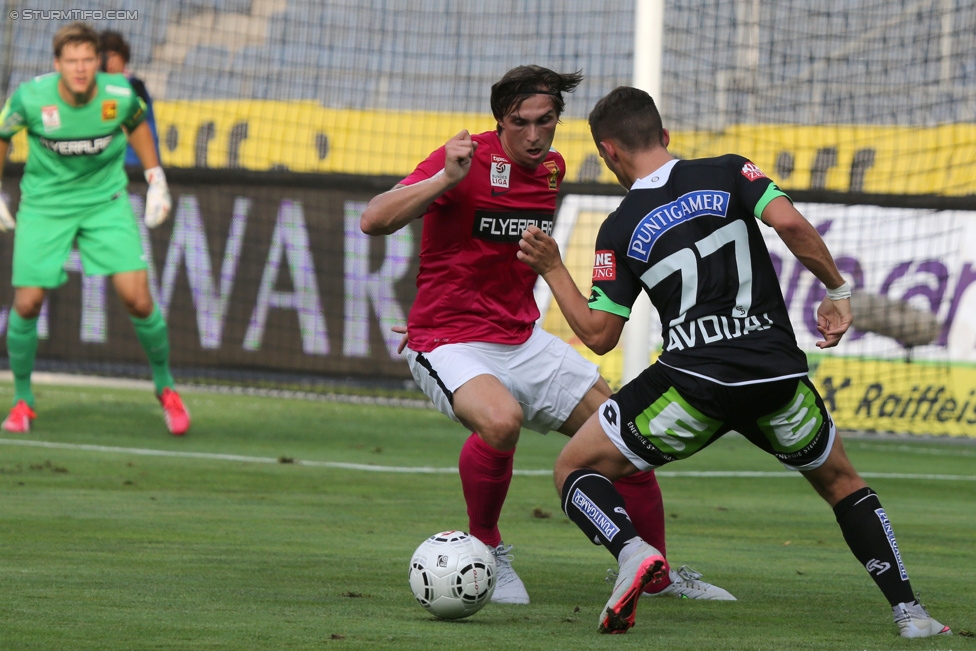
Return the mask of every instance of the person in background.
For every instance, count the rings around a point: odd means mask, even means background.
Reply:
[[[125,75],[137,96],[142,99],[146,107],[146,115],[145,122],[148,126],[158,155],[158,136],[154,113],[152,100],[145,84],[140,78],[133,74],[128,67],[131,55],[130,46],[124,37],[118,32],[107,30],[99,34],[102,55],[101,64],[101,70],[108,73]],[[136,153],[130,145],[126,149],[125,167],[137,166],[141,163]]]
[[[0,176],[14,134],[26,130],[28,151],[16,221],[0,196],[0,231],[14,231],[12,281],[15,301],[7,325],[7,349],[14,380],[14,404],[1,429],[19,434],[28,432],[35,417],[31,379],[38,346],[37,320],[47,293],[68,281],[64,265],[76,244],[86,274],[110,276],[150,363],[156,396],[162,406],[165,423],[172,435],[182,435],[190,428],[190,416],[175,388],[169,365],[169,328],[149,289],[146,258],[127,191],[129,182],[123,163],[127,143],[136,151],[148,185],[143,221],[152,229],[165,222],[172,208],[169,190],[145,117],[146,107],[122,75],[98,72],[100,36],[86,23],[73,23],[60,28],[53,38],[54,73],[39,76],[20,85],[0,110]]]

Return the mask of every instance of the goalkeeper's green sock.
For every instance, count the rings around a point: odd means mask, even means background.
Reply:
[[[165,388],[174,388],[174,380],[169,369],[169,342],[167,325],[159,309],[158,305],[154,305],[152,313],[145,319],[129,316],[135,328],[138,340],[148,356],[157,395],[161,395]]]
[[[23,399],[29,406],[34,407],[35,398],[31,386],[31,377],[35,362],[38,345],[37,318],[24,319],[15,310],[11,308],[6,337],[10,367],[14,378],[14,396],[13,405]]]

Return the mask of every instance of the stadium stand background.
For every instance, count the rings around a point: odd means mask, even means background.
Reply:
[[[514,0],[490,2],[411,0],[361,2],[294,0],[159,1],[150,3],[119,0],[86,2],[86,9],[135,9],[138,20],[98,21],[96,27],[122,30],[131,41],[133,64],[160,100],[239,99],[310,100],[336,108],[485,112],[491,84],[505,68],[530,60],[564,69],[583,68],[588,81],[568,104],[566,115],[580,117],[609,89],[631,81],[634,2],[622,1],[599,7],[588,1],[538,2]],[[800,0],[767,1],[754,16],[758,2],[666,2],[665,19],[664,103],[667,122],[677,130],[757,122],[819,125],[833,123],[933,125],[941,122],[976,122],[976,8],[967,0],[889,1],[836,0],[814,4]],[[7,89],[50,69],[50,39],[59,21],[7,21],[3,28],[10,34]],[[50,2],[45,10],[72,9],[71,2]],[[25,4],[6,0],[7,11]]]
[[[563,70],[582,68],[588,79],[567,105],[567,123],[557,143],[570,165],[568,180],[613,182],[596,157],[582,121],[593,102],[615,86],[631,82],[634,2],[618,2],[605,7],[578,0],[542,3],[516,0],[490,2],[239,0],[209,3],[170,0],[156,3],[95,1],[91,8],[139,11],[137,20],[99,21],[97,27],[117,29],[131,37],[134,69],[143,77],[160,106],[162,157],[167,167],[237,168],[399,176],[444,138],[445,124],[487,125],[489,87],[506,68],[531,61]],[[774,2],[666,2],[661,107],[672,132],[688,132],[677,153],[689,157],[746,149],[788,189],[893,194],[966,195],[976,191],[975,123],[976,115],[976,8],[964,0],[897,2],[841,0],[816,4],[793,0]],[[0,87],[7,89],[50,69],[50,37],[60,20],[5,20]],[[898,156],[926,156],[928,174],[910,175],[898,167]],[[832,127],[835,132],[771,129],[769,125]],[[893,146],[876,150],[859,143],[888,139]],[[931,130],[914,135],[914,126]],[[5,0],[5,8],[23,4]]]
[[[383,0],[362,1],[254,0],[133,2],[97,0],[85,9],[137,11],[135,20],[94,20],[95,28],[120,30],[132,44],[132,69],[144,79],[155,100],[161,152],[176,199],[174,219],[157,232],[144,234],[154,260],[153,283],[173,328],[174,358],[185,378],[313,387],[326,383],[402,386],[410,374],[391,351],[397,341],[388,328],[403,319],[412,299],[419,223],[383,243],[365,241],[354,226],[365,201],[409,172],[415,163],[459,129],[490,130],[489,87],[508,67],[531,62],[562,70],[582,69],[587,79],[569,101],[555,144],[567,159],[567,194],[620,196],[593,150],[584,117],[597,98],[633,77],[634,2]],[[796,199],[829,207],[813,211],[831,246],[851,251],[852,272],[865,269],[865,287],[932,313],[945,325],[936,342],[907,348],[888,336],[861,333],[846,355],[897,362],[899,368],[849,370],[854,386],[870,387],[879,373],[901,377],[899,404],[911,404],[911,383],[935,382],[956,393],[962,428],[971,415],[961,405],[976,389],[976,379],[957,379],[976,362],[976,333],[964,315],[976,313],[976,263],[968,253],[976,187],[976,6],[966,0],[698,1],[666,1],[662,91],[658,99],[677,155],[696,158],[735,151],[749,156]],[[144,372],[124,317],[97,282],[73,273],[68,287],[51,297],[40,356],[47,364],[115,374]],[[5,0],[0,47],[0,89],[5,97],[21,82],[51,69],[50,36],[68,20],[9,20],[9,11],[26,9],[25,3]],[[0,266],[0,305],[10,305],[9,262]],[[783,278],[789,292],[814,297],[801,280]],[[15,140],[9,172],[15,175],[25,147]],[[864,216],[853,219],[841,209],[851,203],[866,207]],[[136,174],[131,191],[138,213],[143,189]],[[579,273],[585,276],[589,262],[582,237]],[[69,2],[55,1],[45,11],[75,10]],[[9,261],[10,237],[0,240],[0,257]],[[4,187],[15,205],[18,191],[10,181]],[[921,367],[937,379],[917,379]],[[800,304],[793,318],[806,319]]]

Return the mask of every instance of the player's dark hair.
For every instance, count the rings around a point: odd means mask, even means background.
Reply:
[[[100,33],[101,52],[114,52],[120,55],[124,62],[128,64],[130,60],[130,46],[121,33],[113,31],[107,30]]]
[[[631,152],[647,150],[658,144],[665,145],[662,120],[659,112],[651,96],[644,91],[636,88],[620,86],[616,88],[598,101],[590,113],[588,119],[591,133],[598,147],[601,141],[613,140],[621,147]]]
[[[59,29],[54,36],[52,42],[55,58],[59,58],[65,46],[69,44],[86,43],[90,43],[95,50],[96,54],[101,52],[99,37],[97,32],[90,25],[80,22],[73,22]]]
[[[574,91],[583,79],[582,70],[573,73],[561,74],[537,65],[527,65],[513,68],[492,86],[490,102],[492,113],[496,120],[501,122],[505,115],[518,108],[524,100],[533,95],[544,94],[551,96],[554,109],[558,118],[566,107],[561,93]]]

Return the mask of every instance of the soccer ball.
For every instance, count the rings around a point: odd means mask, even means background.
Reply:
[[[495,588],[496,565],[494,556],[486,545],[476,538],[463,531],[444,531],[431,536],[416,549],[410,562],[408,577],[411,589],[418,602],[431,613],[440,619],[458,619],[470,616],[482,608],[489,600]]]

